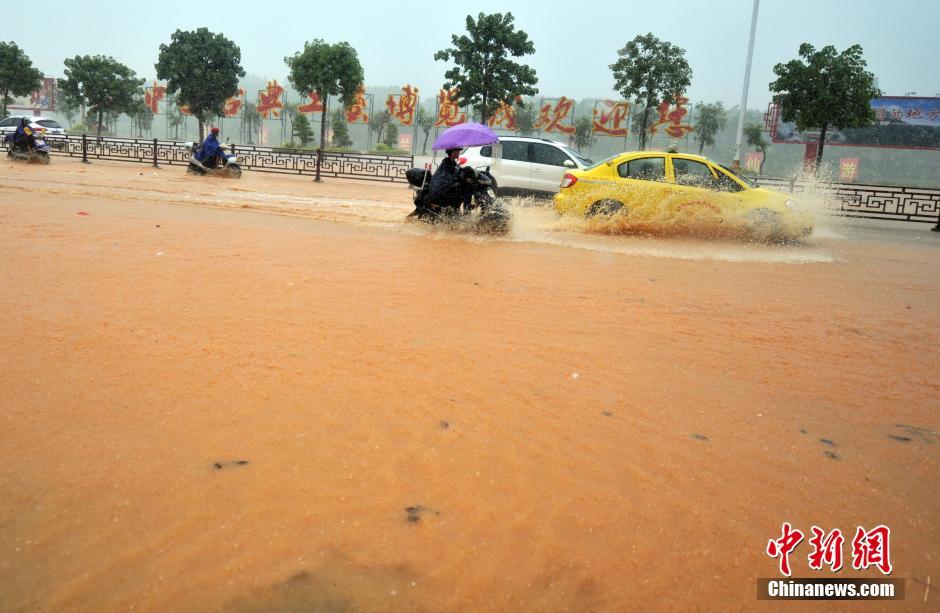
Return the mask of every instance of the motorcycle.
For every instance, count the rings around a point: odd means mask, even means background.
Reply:
[[[229,150],[229,145],[225,143],[219,145],[219,165],[214,167],[207,166],[202,162],[196,159],[195,156],[199,148],[199,143],[188,143],[192,155],[189,161],[188,172],[202,176],[210,175],[234,178],[240,178],[242,170],[238,162],[237,156]]]
[[[494,234],[505,234],[510,230],[511,212],[496,200],[495,189],[496,184],[488,168],[480,169],[464,166],[460,170],[471,191],[471,205],[461,213],[460,206],[444,206],[432,202],[429,197],[431,178],[431,170],[420,168],[413,168],[405,172],[406,178],[414,193],[413,198],[415,209],[408,217],[427,223],[452,223],[462,227],[468,226],[477,233]],[[473,214],[478,208],[479,214]]]
[[[14,133],[7,134],[4,138],[8,150],[7,155],[10,159],[17,161],[23,161],[34,163],[49,164],[50,160],[50,148],[44,137],[43,132],[41,128],[35,128],[31,127],[32,144],[26,146],[14,144]]]

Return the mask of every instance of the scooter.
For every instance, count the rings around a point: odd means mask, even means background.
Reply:
[[[8,150],[7,154],[8,158],[17,161],[24,161],[32,163],[49,164],[50,160],[50,148],[44,137],[41,127],[31,127],[32,144],[25,146],[18,146],[14,144],[14,134],[8,134],[4,137],[4,141],[7,145]]]
[[[472,194],[470,206],[461,213],[460,206],[444,206],[431,202],[429,195],[431,178],[431,170],[420,168],[413,168],[405,172],[406,178],[414,193],[413,198],[415,209],[408,217],[431,224],[451,222],[460,227],[468,227],[477,233],[496,234],[506,234],[510,228],[511,214],[495,197],[495,181],[487,167],[478,169],[466,166],[461,168],[464,179],[469,183]],[[475,209],[479,209],[479,214],[475,214]]]
[[[229,145],[225,143],[219,145],[219,158],[220,162],[217,167],[206,166],[194,157],[199,148],[199,144],[190,142],[188,145],[192,155],[189,161],[188,172],[202,176],[209,175],[233,178],[240,178],[242,170],[238,162],[237,156],[229,150]]]

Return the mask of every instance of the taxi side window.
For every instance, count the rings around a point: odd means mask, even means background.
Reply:
[[[734,192],[738,192],[744,189],[742,186],[732,179],[719,169],[715,169],[715,173],[718,177],[713,188],[719,191]]]
[[[650,157],[648,158],[640,158],[621,163],[618,167],[618,174],[621,178],[654,181],[663,181],[665,177],[665,158],[661,157]]]
[[[716,180],[710,168],[705,164],[701,162],[679,158],[673,158],[673,166],[675,177],[675,181],[679,185],[710,188],[714,189]]]

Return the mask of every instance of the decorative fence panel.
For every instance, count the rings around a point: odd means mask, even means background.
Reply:
[[[818,184],[780,179],[760,178],[757,182],[761,185],[797,194],[811,189],[831,195],[834,201],[833,213],[849,217],[930,223],[940,224],[940,190],[923,188],[843,184]]]
[[[191,155],[190,149],[183,142],[155,139],[133,139],[69,135],[69,136],[47,136],[53,154],[81,158],[90,162],[97,160],[123,161],[163,165],[187,165]],[[376,154],[364,154],[324,152],[321,164],[321,176],[392,182],[406,182],[405,172],[414,165],[413,157]],[[314,175],[316,171],[317,152],[303,152],[247,145],[230,145],[231,151],[237,155],[239,164],[244,170],[290,174]]]

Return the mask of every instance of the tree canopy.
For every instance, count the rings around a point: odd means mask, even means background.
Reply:
[[[590,116],[582,116],[574,122],[575,131],[574,136],[574,140],[577,148],[582,154],[586,150],[592,147],[595,141],[595,136],[593,130],[593,122]]]
[[[715,136],[719,131],[725,127],[727,117],[722,102],[706,103],[699,104],[697,108],[698,112],[695,129],[699,143],[699,154],[701,155],[705,146],[711,146],[715,144]]]
[[[745,126],[743,131],[747,144],[763,154],[763,158],[760,165],[759,174],[761,174],[763,166],[766,161],[767,153],[770,143],[765,139],[763,126],[754,122]]]
[[[96,124],[99,137],[105,113],[132,113],[136,107],[136,102],[142,94],[144,79],[138,79],[134,71],[111,57],[99,55],[93,56],[86,55],[65,59],[65,78],[58,79],[58,87],[71,101],[86,105],[89,111],[97,115]]]
[[[26,96],[40,88],[43,81],[43,72],[33,67],[30,58],[15,43],[11,42],[0,42],[0,118],[6,117],[7,104],[12,101],[9,96]]]
[[[663,100],[673,104],[679,95],[685,92],[691,83],[692,71],[684,55],[684,50],[666,41],[662,41],[652,34],[648,33],[634,38],[618,51],[619,58],[615,63],[610,65],[615,81],[614,88],[626,99],[634,99],[637,107],[647,110],[641,116],[640,149],[645,149],[647,138],[646,126],[650,114],[648,110],[656,108]]]
[[[875,121],[875,114],[870,101],[883,93],[875,86],[875,76],[866,70],[867,65],[862,56],[862,47],[854,44],[839,54],[831,44],[817,51],[810,43],[803,43],[799,48],[800,59],[778,64],[773,69],[778,78],[770,84],[770,90],[776,94],[775,99],[781,103],[781,116],[783,121],[794,122],[799,131],[819,129],[820,133],[816,159],[817,171],[821,162],[826,133],[830,126],[840,129],[868,126]]]
[[[517,108],[515,114],[515,119],[517,128],[520,135],[527,136],[535,132],[535,126],[538,116],[534,102],[521,103]]]
[[[246,74],[240,63],[241,53],[238,46],[221,34],[214,34],[204,27],[193,31],[176,30],[172,35],[170,44],[161,44],[156,65],[157,78],[167,81],[167,95],[175,95],[178,104],[188,107],[199,123],[200,139],[203,135],[205,122],[208,118],[221,115],[227,99],[238,94],[239,78]]]
[[[531,66],[513,61],[508,56],[521,57],[535,52],[534,44],[523,30],[515,30],[513,13],[496,13],[488,15],[481,12],[475,21],[469,14],[466,18],[467,35],[451,35],[454,47],[436,52],[433,59],[445,61],[451,60],[456,64],[445,73],[445,89],[458,88],[456,103],[462,106],[469,104],[476,110],[484,123],[500,106],[502,101],[514,101],[520,96],[532,96],[539,92],[534,86],[538,81],[535,71]]]
[[[417,125],[424,134],[424,139],[422,149],[422,155],[426,153],[426,146],[431,131],[434,127],[435,122],[437,118],[434,114],[426,110],[423,106],[419,106],[417,112],[417,118],[416,116]]]
[[[322,149],[325,140],[328,105],[328,96],[338,97],[344,109],[349,109],[355,101],[358,88],[364,81],[364,71],[359,61],[357,52],[348,42],[328,43],[321,39],[305,42],[303,51],[284,58],[289,70],[288,81],[304,98],[312,93],[318,94],[322,103],[320,144]],[[317,156],[316,181],[320,181],[321,156]]]

